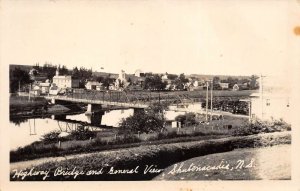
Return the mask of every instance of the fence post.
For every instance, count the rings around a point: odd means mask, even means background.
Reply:
[[[58,147],[61,148],[61,141],[58,142]]]

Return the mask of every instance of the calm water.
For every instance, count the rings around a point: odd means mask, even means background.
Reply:
[[[40,118],[36,119],[28,119],[20,124],[16,124],[10,121],[10,149],[13,150],[19,147],[25,146],[39,140],[43,135],[55,130],[60,130],[60,128],[65,129],[67,123],[63,121],[49,118]],[[126,118],[133,114],[133,109],[126,110],[115,110],[107,112],[102,116],[102,120],[101,124],[104,125],[117,127],[122,118]],[[82,113],[83,114],[71,115],[67,115],[66,118],[67,119],[85,122],[89,122],[89,117]],[[76,123],[68,123],[68,125],[74,124]]]
[[[43,135],[48,133],[54,130],[60,130],[60,128],[65,129],[66,125],[66,122],[60,120],[56,120],[51,118],[40,118],[36,119],[28,119],[23,122],[16,124],[12,122],[10,124],[10,149],[13,150],[19,147],[25,146],[39,140]],[[133,109],[128,109],[126,110],[114,110],[106,112],[102,117],[101,125],[105,125],[109,126],[118,127],[120,122],[122,118],[126,118],[133,115]],[[89,117],[82,113],[83,114],[71,115],[66,115],[66,119],[79,121],[86,122],[90,123]],[[186,113],[184,111],[165,111],[165,117],[169,120],[174,120],[176,116]],[[195,105],[188,107],[189,111],[195,112],[200,110],[201,105]],[[176,106],[170,106],[170,109],[174,109],[176,110]]]

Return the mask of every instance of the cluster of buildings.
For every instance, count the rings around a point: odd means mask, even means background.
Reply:
[[[97,90],[101,91],[108,90],[116,90],[121,91],[125,89],[133,91],[143,90],[145,79],[145,74],[140,70],[136,70],[134,74],[126,74],[124,70],[121,70],[119,74],[100,73],[97,77],[108,77],[110,80],[104,84],[101,82],[93,80],[87,80],[85,83],[85,88],[89,90]],[[57,68],[56,73],[52,80],[47,79],[47,75],[38,73],[34,68],[30,70],[29,74],[34,82],[31,88],[30,93],[35,95],[46,94],[55,95],[66,92],[69,89],[76,88],[80,88],[80,79],[76,79],[69,75],[59,75],[59,68]],[[206,88],[207,84],[205,79],[188,78],[187,82],[183,84],[183,89],[190,91],[201,90]],[[166,85],[165,90],[171,90],[171,91],[179,89],[174,81],[177,79],[169,79],[167,73],[160,75],[161,79]],[[233,91],[243,90],[247,89],[247,83],[243,84],[235,84],[232,89]],[[230,90],[229,83],[222,82],[218,82],[220,89],[225,90]]]
[[[34,69],[31,69],[29,73],[30,77],[34,81],[30,89],[30,94],[37,95],[45,94],[54,95],[62,94],[66,92],[71,89],[80,87],[80,79],[73,78],[71,75],[59,75],[59,68],[57,68],[56,73],[52,80],[47,79],[47,75],[39,73]],[[108,74],[106,73],[101,76],[105,77],[109,76],[110,81],[108,87],[105,87],[103,83],[97,81],[89,80],[85,81],[85,88],[88,90],[97,90],[102,91],[107,90],[123,90],[126,88],[132,90],[142,90],[143,84],[145,80],[144,73],[141,72],[141,70],[137,70],[134,74],[126,74],[124,70],[121,70],[119,74]],[[97,76],[100,77],[101,75]]]
[[[51,83],[49,79],[47,79],[46,75],[40,74],[34,69],[30,70],[29,74],[34,83],[33,83],[29,93],[35,95],[48,94],[53,95],[57,95],[57,94],[66,92],[68,88],[79,88],[79,79],[75,79],[71,77],[73,76],[67,75],[59,75],[59,68],[57,68],[56,73],[52,80],[52,82]],[[37,76],[41,76],[38,79]],[[32,74],[37,73],[34,75]]]
[[[277,77],[265,77],[261,76],[259,81],[260,87],[259,92],[251,94],[250,99],[248,101],[250,105],[250,110],[249,114],[250,119],[261,119],[265,120],[276,119],[283,119],[288,122],[290,121],[290,90],[282,83],[285,81]],[[46,95],[55,95],[62,94],[73,88],[79,88],[80,79],[75,79],[69,75],[60,75],[58,68],[51,82],[45,75],[37,73],[33,68],[29,73],[29,74],[34,82],[30,90],[30,94],[39,95],[43,94]],[[121,91],[125,89],[130,90],[142,90],[145,79],[145,73],[138,69],[134,74],[126,74],[124,70],[121,70],[119,74],[111,74],[103,73],[101,77],[107,77],[108,74],[111,80],[108,86],[108,90],[117,90]],[[188,82],[184,84],[185,88],[190,91],[205,89],[207,84],[205,79],[188,78]],[[85,88],[89,90],[97,90],[101,91],[107,90],[103,83],[97,81],[89,80],[85,82]],[[166,89],[169,90],[176,90],[176,86],[174,84],[174,80],[170,80],[167,73],[161,75],[161,80],[167,84]],[[247,83],[242,84],[235,84],[232,89],[235,91],[247,89]],[[218,83],[222,90],[229,90],[229,83],[219,82]]]

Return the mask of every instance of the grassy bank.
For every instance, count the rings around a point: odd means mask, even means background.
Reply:
[[[149,180],[161,173],[162,171],[150,173],[145,173],[145,167],[152,165],[157,169],[163,169],[172,164],[194,157],[215,153],[230,151],[234,150],[236,148],[244,148],[263,147],[291,143],[291,136],[290,132],[277,132],[275,133],[259,134],[257,135],[243,136],[224,138],[212,140],[196,141],[181,143],[160,144],[152,145],[147,145],[103,153],[98,153],[57,162],[49,162],[39,165],[34,168],[35,171],[42,170],[49,170],[49,177],[45,180],[127,180]],[[62,175],[53,176],[57,169],[65,171],[75,169],[84,173],[78,176],[74,179],[73,175],[64,176]],[[113,174],[109,173],[112,167],[115,169],[126,169],[129,171],[138,167],[137,173],[131,173],[127,174],[121,173]],[[38,174],[37,176],[28,176],[23,180],[42,180],[43,176]],[[15,173],[11,172],[11,180],[21,180],[21,178],[13,177]],[[87,174],[92,171],[102,171],[102,174]]]
[[[218,120],[212,121],[210,125],[204,124],[200,124],[192,126],[188,126],[179,129],[175,128],[165,128],[163,132],[159,132],[136,134],[124,134],[116,128],[97,131],[91,131],[87,129],[79,129],[71,132],[67,137],[60,137],[60,132],[58,131],[51,132],[43,136],[42,140],[12,151],[10,153],[10,161],[14,162],[46,157],[59,156],[73,154],[116,149],[134,147],[142,145],[165,144],[170,143],[196,141],[214,139],[233,136],[243,136],[262,133],[268,133],[284,131],[290,131],[291,129],[290,125],[282,121],[275,121],[271,123],[263,122],[250,123],[242,119],[233,119],[229,118],[225,120]],[[230,123],[231,128],[228,128]]]
[[[39,107],[43,107],[43,106],[47,105],[47,100],[42,97],[31,97],[29,100],[29,98],[25,96],[21,96],[14,95],[10,96],[9,107],[10,105],[10,111],[19,111],[17,110],[23,111],[28,110]]]
[[[80,153],[86,153],[98,151],[112,150],[116,149],[129,148],[148,145],[166,144],[170,143],[183,142],[195,141],[215,139],[220,138],[227,136],[221,133],[208,131],[206,132],[197,132],[186,134],[177,134],[177,132],[169,133],[161,133],[157,135],[153,135],[146,139],[141,135],[140,139],[136,136],[130,136],[125,138],[121,136],[116,137],[118,138],[105,137],[99,136],[94,139],[90,140],[72,140],[72,138],[68,141],[68,137],[61,138],[61,143],[59,146],[58,142],[47,144],[40,142],[36,142],[32,144],[18,149],[10,152],[10,162],[13,162],[29,160],[46,157],[50,157],[61,156]],[[143,142],[141,139],[144,139]]]

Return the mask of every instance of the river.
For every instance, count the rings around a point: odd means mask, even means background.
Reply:
[[[65,130],[69,126],[75,125],[76,123],[85,122],[90,124],[91,120],[89,115],[88,117],[84,112],[79,114],[71,115],[66,115],[63,120],[55,118],[60,116],[54,116],[47,118],[30,118],[22,120],[17,123],[10,121],[10,149],[13,150],[17,149],[18,147],[22,147],[30,144],[41,139],[42,136],[52,131],[57,130]],[[116,110],[106,111],[102,117],[101,124],[102,125],[110,126],[114,127],[118,127],[121,120],[133,115],[133,109],[126,109],[122,110]],[[181,107],[178,111],[175,106],[170,106],[169,110],[164,112],[166,118],[170,121],[174,120],[176,116],[186,113],[183,111]],[[200,104],[196,104],[187,109],[190,111],[195,111],[201,108]],[[64,121],[69,120],[69,123]],[[96,128],[101,129],[101,126]],[[70,120],[72,121],[70,124]]]

